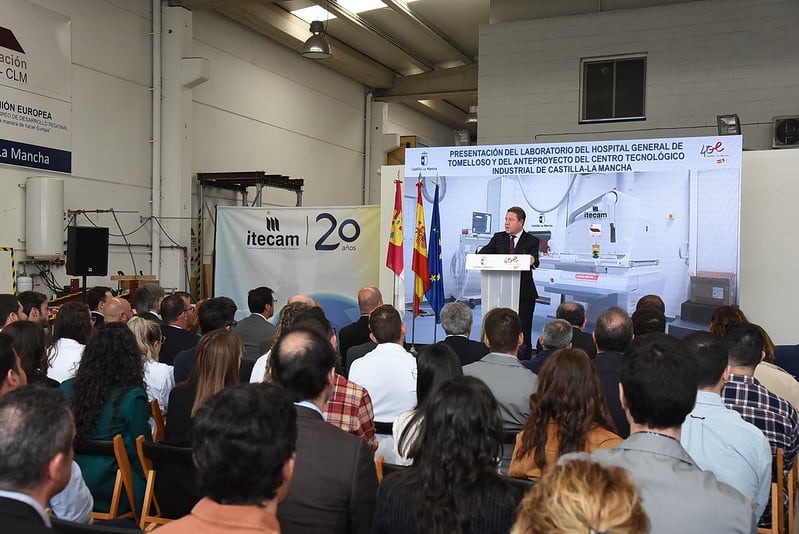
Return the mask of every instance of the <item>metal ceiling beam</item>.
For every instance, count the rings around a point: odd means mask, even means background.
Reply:
[[[454,129],[466,129],[465,120],[467,114],[454,105],[442,100],[437,100],[421,103],[415,100],[402,102],[407,106]]]
[[[375,91],[375,97],[385,101],[402,101],[439,99],[454,95],[465,96],[476,96],[478,89],[478,64],[472,64],[403,77],[396,77],[392,88]]]
[[[323,8],[328,10],[341,19],[346,21],[363,31],[369,32],[383,40],[402,53],[409,57],[412,63],[417,67],[425,71],[429,71],[434,69],[433,63],[412,50],[388,34],[384,32],[361,17],[357,14],[347,9],[334,0],[312,0],[318,5]]]
[[[299,51],[306,40],[311,36],[307,23],[277,6],[268,0],[256,1],[237,1],[192,0],[183,2],[187,7],[203,5],[212,8],[221,14],[289,48]],[[334,56],[320,63],[334,70],[369,87],[377,89],[390,88],[394,83],[395,73],[390,69],[332,37],[327,35]]]
[[[474,58],[467,52],[440,30],[431,23],[412,11],[405,2],[396,0],[381,0],[390,8],[423,29],[441,43],[445,44],[448,47],[464,62],[468,64],[474,63]]]

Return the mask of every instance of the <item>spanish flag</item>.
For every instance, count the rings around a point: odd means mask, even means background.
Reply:
[[[422,190],[423,184],[421,174],[417,183],[417,196],[414,247],[412,265],[412,269],[415,274],[414,281],[413,317],[419,316],[419,307],[424,295],[430,288],[430,279],[428,261],[427,243],[422,196]]]

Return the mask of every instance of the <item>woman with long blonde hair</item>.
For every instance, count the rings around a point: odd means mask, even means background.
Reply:
[[[169,396],[169,415],[166,422],[166,440],[173,443],[188,442],[192,418],[198,409],[209,398],[226,387],[238,383],[240,362],[243,354],[243,345],[239,336],[225,328],[212,331],[203,336],[198,343],[195,359],[188,380],[177,385]]]
[[[157,400],[162,414],[166,415],[169,396],[175,385],[174,378],[174,368],[169,365],[159,362],[159,355],[163,340],[163,335],[159,324],[139,317],[134,317],[128,321],[127,325],[135,335],[144,364],[144,377],[148,400]]]

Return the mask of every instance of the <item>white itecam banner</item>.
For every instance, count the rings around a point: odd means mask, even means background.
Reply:
[[[295,294],[307,294],[319,302],[335,327],[339,328],[358,319],[357,292],[364,285],[377,285],[379,263],[379,206],[334,207],[254,208],[217,206],[214,296],[228,296],[237,303],[239,318],[248,315],[247,294],[250,289],[266,285],[276,292],[276,312]]]
[[[7,0],[4,4],[2,21],[0,21],[0,163],[67,173],[71,172],[71,112],[72,96],[71,29],[68,17],[25,0]]]

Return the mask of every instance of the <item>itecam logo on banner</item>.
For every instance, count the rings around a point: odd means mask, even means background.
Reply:
[[[0,163],[67,173],[71,172],[71,31],[69,18],[26,0],[6,0],[0,25]]]
[[[215,266],[215,295],[233,297],[242,316],[247,308],[247,294],[250,289],[266,285],[275,291],[279,308],[293,294],[308,294],[319,302],[335,327],[344,326],[359,316],[356,300],[358,290],[365,285],[376,285],[378,277],[379,225],[379,206],[304,208],[255,208],[218,206],[217,211]]]

